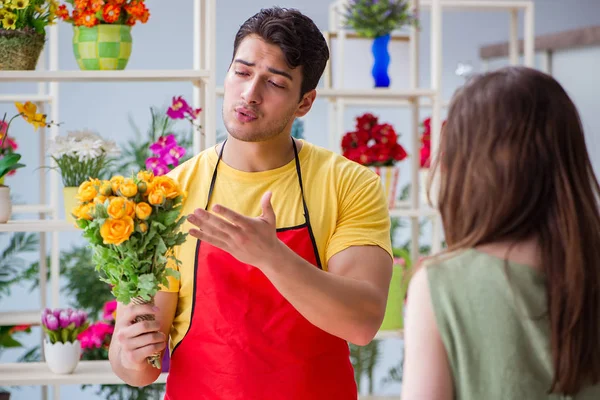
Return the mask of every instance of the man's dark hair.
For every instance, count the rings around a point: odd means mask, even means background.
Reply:
[[[268,43],[276,45],[281,49],[286,59],[288,66],[293,69],[302,65],[302,81],[300,99],[306,93],[316,88],[329,58],[329,50],[323,35],[311,19],[297,10],[274,7],[273,8],[263,9],[243,23],[235,36],[233,54],[234,58],[241,41],[247,36],[254,34],[259,36]]]

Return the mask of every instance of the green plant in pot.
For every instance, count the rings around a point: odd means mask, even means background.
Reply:
[[[112,0],[66,0],[72,7],[70,13],[65,4],[60,6],[58,14],[61,19],[73,25],[74,33],[72,39],[74,55],[81,70],[122,70],[126,68],[132,51],[132,42],[131,27],[138,23],[147,23],[150,14],[143,0],[124,0],[120,1]]]
[[[1,0],[2,8],[0,8],[0,70],[31,70],[35,69],[46,39],[45,26],[54,24],[58,7],[57,0]]]

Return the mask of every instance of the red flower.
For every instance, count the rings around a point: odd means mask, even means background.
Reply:
[[[356,118],[356,130],[346,133],[341,141],[342,153],[346,158],[366,166],[391,166],[407,157],[406,151],[398,142],[398,136],[392,125],[386,123],[380,124],[377,117],[370,113],[366,113]]]

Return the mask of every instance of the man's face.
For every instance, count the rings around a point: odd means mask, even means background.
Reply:
[[[248,142],[256,142],[269,140],[285,132],[289,134],[294,118],[308,113],[317,92],[312,91],[304,95],[301,101],[299,97],[302,81],[301,67],[291,69],[287,66],[283,52],[278,46],[267,43],[257,35],[248,35],[240,44],[225,79],[224,86],[223,118],[226,129],[235,139]]]

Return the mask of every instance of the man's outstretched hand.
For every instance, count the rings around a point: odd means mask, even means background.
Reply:
[[[230,254],[241,262],[260,268],[267,258],[277,252],[283,244],[276,235],[276,217],[271,204],[272,192],[268,192],[261,198],[262,214],[258,217],[247,217],[220,205],[214,205],[213,210],[217,215],[212,214],[203,209],[197,209],[188,217],[188,221],[197,227],[189,230],[190,235],[221,249]]]

